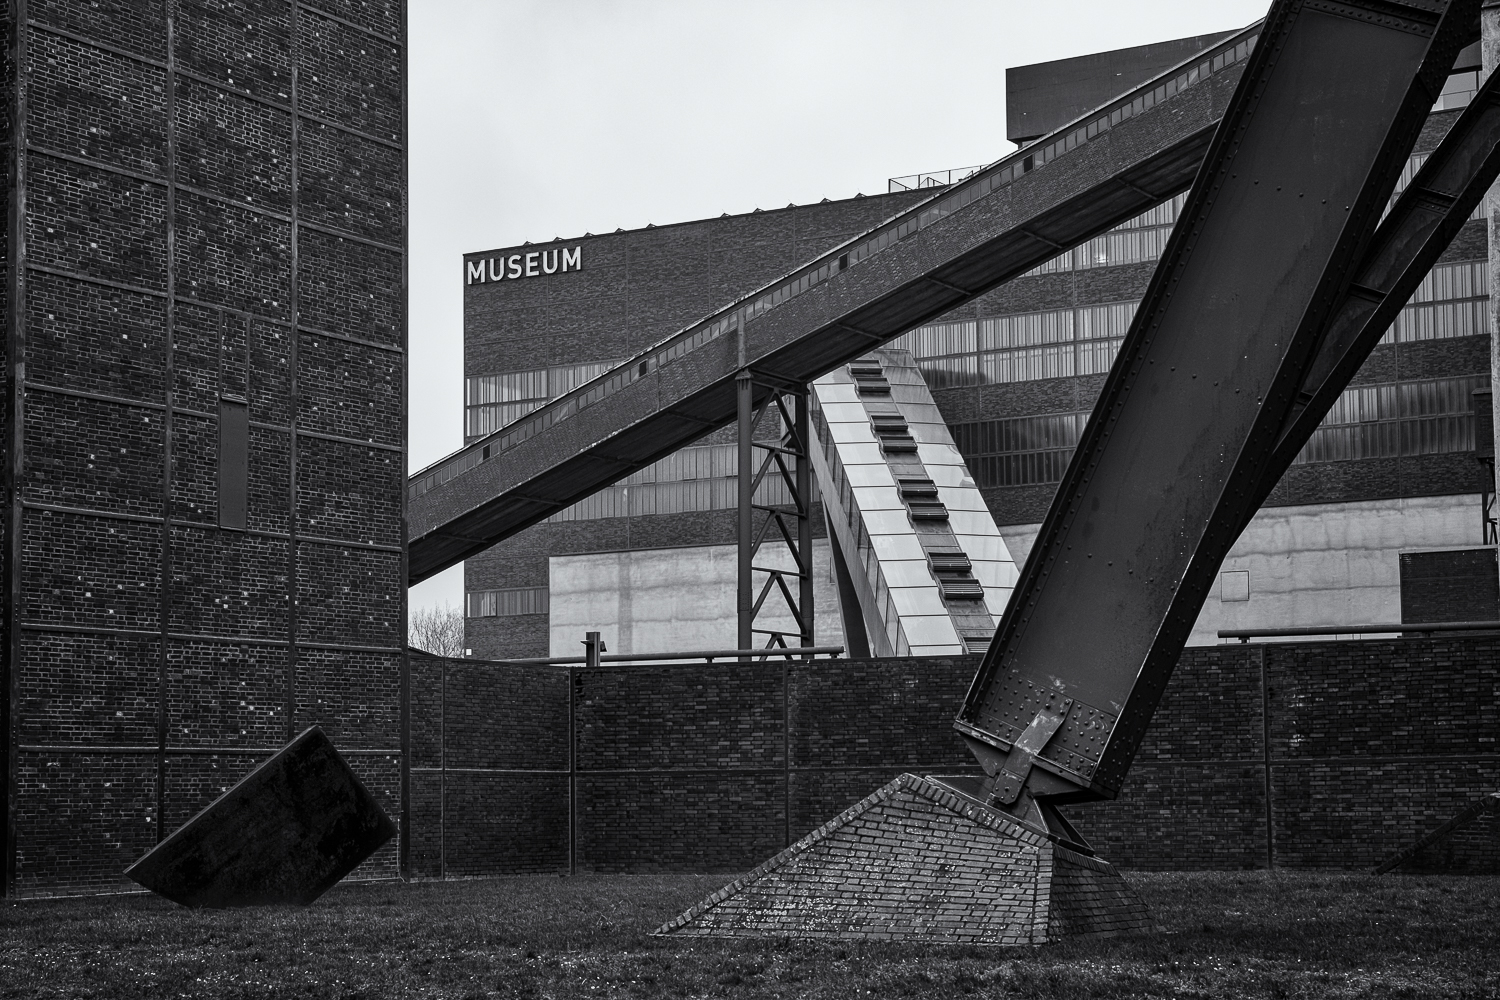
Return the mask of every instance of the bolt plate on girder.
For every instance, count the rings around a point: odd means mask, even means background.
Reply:
[[[1062,729],[1044,748],[1038,757],[1062,769],[1085,778],[1092,777],[1118,716],[1076,700]],[[992,689],[979,718],[970,721],[1007,744],[1014,744],[1039,712],[1048,705],[1058,703],[1064,696],[1059,692],[1047,690],[1013,673],[1004,682]]]

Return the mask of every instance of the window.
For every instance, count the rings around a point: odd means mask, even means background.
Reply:
[[[1060,482],[1089,416],[1085,413],[1062,413],[958,424],[951,428],[956,446],[965,459],[978,485],[982,487],[1005,487]]]
[[[538,614],[546,614],[549,610],[549,592],[546,587],[538,588],[519,588],[469,592],[467,596],[467,617],[473,618]]]
[[[545,403],[602,374],[619,362],[606,361],[473,377],[466,379],[466,439],[470,440],[487,435],[533,411]]]
[[[249,421],[247,400],[221,395],[219,402],[218,469],[218,519],[220,527],[244,530],[247,525],[248,458],[248,439]]]
[[[1474,426],[1472,392],[1489,384],[1488,375],[1361,386],[1345,391],[1292,464],[1303,464],[1471,451],[1473,447]],[[956,424],[951,429],[956,443],[979,487],[1010,487],[1060,482],[1084,429],[1089,413],[1075,412]]]
[[[738,502],[736,445],[685,448],[624,480],[623,484],[607,488],[548,518],[548,523],[683,512],[736,509]],[[790,492],[779,476],[768,474],[762,481],[755,497],[757,503],[779,505],[791,504]]]
[[[1464,378],[1370,385],[1345,390],[1293,463],[1297,464],[1470,451],[1473,447],[1474,425],[1472,392],[1489,385],[1489,376],[1472,376]]]
[[[934,324],[914,329],[893,342],[891,346],[911,350],[930,388],[1040,380],[1108,372],[1140,304],[1134,301],[998,316],[972,322]],[[1381,341],[1385,344],[1490,335],[1488,267],[1483,260],[1438,265],[1426,276]]]
[[[1089,269],[1158,259],[1186,200],[1185,192],[1116,227],[1112,230],[1054,258],[1027,272],[1026,276]]]
[[[1127,302],[998,317],[982,321],[980,343],[985,352],[980,355],[981,371],[986,382],[1014,382],[1107,372],[1130,325],[1137,303]]]

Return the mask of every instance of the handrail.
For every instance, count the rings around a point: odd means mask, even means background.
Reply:
[[[888,193],[896,193],[930,187],[943,187],[960,182],[987,168],[990,164],[986,163],[967,167],[953,168],[947,170],[931,171],[888,178]]]
[[[1275,629],[1240,629],[1220,630],[1216,633],[1219,638],[1238,638],[1244,644],[1254,637],[1299,636],[1421,632],[1429,633],[1453,631],[1500,631],[1500,621],[1477,621],[1473,622],[1428,623],[1397,623],[1350,626],[1298,627]]]
[[[781,647],[705,650],[669,653],[604,654],[598,658],[601,663],[643,662],[648,663],[703,659],[710,663],[716,659],[785,657],[790,660],[823,654],[833,658],[845,652],[845,646],[834,646]],[[458,657],[436,657],[470,662],[510,666],[566,665],[585,664],[589,662],[586,656],[533,658],[481,660]],[[427,652],[413,647],[414,652]]]
[[[1015,180],[1110,131],[1113,126],[1247,58],[1260,33],[1260,20],[1098,108],[1082,115],[1034,143],[1013,152],[957,184],[942,188],[931,198],[905,209],[886,221],[659,342],[560,397],[417,471],[407,480],[410,500],[463,474],[663,366],[743,326],[764,313],[947,216],[1012,184]]]

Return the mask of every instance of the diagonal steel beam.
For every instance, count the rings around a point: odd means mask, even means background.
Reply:
[[[1351,299],[1349,291],[1406,159],[1460,47],[1478,35],[1478,0],[1276,0],[1232,98],[1028,560],[1005,615],[955,723],[991,776],[1001,776],[1016,743],[1026,736],[1025,778],[997,786],[997,803],[1021,816],[1040,815],[1038,803],[1116,796],[1222,558],[1258,502],[1261,481],[1339,309]]]
[[[1500,174],[1500,75],[1491,75],[1419,170],[1377,230],[1329,327],[1304,373],[1295,400],[1258,482],[1255,508],[1262,504],[1413,294]],[[1252,508],[1241,527],[1248,526]]]

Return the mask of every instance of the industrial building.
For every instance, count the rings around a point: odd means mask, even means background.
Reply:
[[[1,889],[11,896],[127,887],[122,870],[304,727],[322,725],[393,818],[404,818],[405,134],[405,10],[400,0],[226,4],[73,1],[10,4],[4,21],[9,225],[6,238],[4,597],[0,697],[6,826]],[[366,863],[364,875],[395,874],[400,850],[393,842]]]
[[[1483,208],[1468,222],[1231,552],[1193,631],[1193,644],[1216,643],[1218,630],[1494,619],[1500,615],[1492,519],[1488,512],[1492,475],[1474,456],[1474,392],[1489,387],[1490,329],[1487,225]],[[892,179],[882,194],[475,253],[464,260],[466,442],[476,441],[540,405],[969,174],[967,169]],[[995,619],[1009,590],[999,566],[1023,562],[1183,202],[1179,195],[893,342],[894,356],[909,352],[943,424],[923,446],[956,448],[962,460],[950,487],[975,486],[1003,543],[967,556],[998,567],[982,585]],[[466,561],[467,645],[474,657],[575,656],[584,630],[601,629],[613,652],[732,647],[735,633],[735,443],[721,431]],[[1022,146],[1173,67],[1196,80],[1198,57],[1229,34],[1179,40],[1008,70],[1008,137]],[[884,592],[875,572],[863,606],[838,599],[839,547],[826,532],[849,519],[817,513],[817,639],[889,656],[922,652],[867,610]],[[1412,176],[1479,85],[1478,45],[1463,51],[1430,115],[1401,183]],[[972,651],[981,640],[973,629],[926,648],[933,654]],[[817,481],[831,505],[837,477],[825,460]],[[922,570],[909,585],[941,585]],[[1225,58],[1222,53],[1202,63],[1205,76]]]
[[[603,630],[613,653],[734,645],[737,469],[733,432],[717,431],[467,561],[467,663],[407,655],[408,500],[427,478],[405,485],[405,18],[400,0],[226,6],[116,1],[14,5],[6,25],[11,227],[7,231],[3,632],[4,894],[20,896],[119,889],[127,866],[304,727],[321,725],[402,830],[359,875],[744,867],[823,819],[887,767],[965,766],[946,727],[975,650],[994,626],[1180,205],[1172,199],[820,380],[813,389],[821,502],[813,519],[817,641],[903,658],[859,665],[763,664],[640,674],[533,667],[497,672],[481,658],[575,654],[584,631]],[[1485,220],[1467,224],[1228,559],[1194,637],[1211,644],[1218,628],[1497,618],[1488,472],[1475,460],[1473,392],[1488,386],[1490,324]],[[876,266],[882,224],[972,173],[961,170],[894,179],[884,193],[469,254],[464,261],[466,442],[474,442],[734,301],[762,290],[777,304],[818,284],[793,269],[854,239]],[[1169,711],[1192,713],[1197,693],[1219,690],[1184,765],[1178,746],[1143,764],[1140,795],[1095,827],[1136,864],[1329,864],[1304,805],[1332,795],[1221,739],[1227,705],[1321,714],[1296,730],[1325,734],[1346,710],[1318,693],[1349,670],[1235,649],[1189,651],[1195,687]],[[1252,41],[1231,33],[1011,70],[1010,138],[1026,144],[1163,72],[1228,89]],[[1477,87],[1475,54],[1466,51],[1427,123],[1408,177]],[[1440,645],[1415,652],[1403,677],[1484,670]],[[876,715],[886,721],[882,745],[813,754]],[[1208,806],[1191,770],[1216,753],[1227,760]],[[1446,782],[1453,796],[1492,782],[1493,760]],[[703,718],[662,724],[728,676]],[[723,825],[711,844],[700,835],[709,799]],[[1187,818],[1173,840],[1151,822],[1164,814]],[[1266,710],[1257,747],[1282,739]],[[1232,812],[1242,828],[1205,847]],[[681,340],[680,371],[703,361]]]

